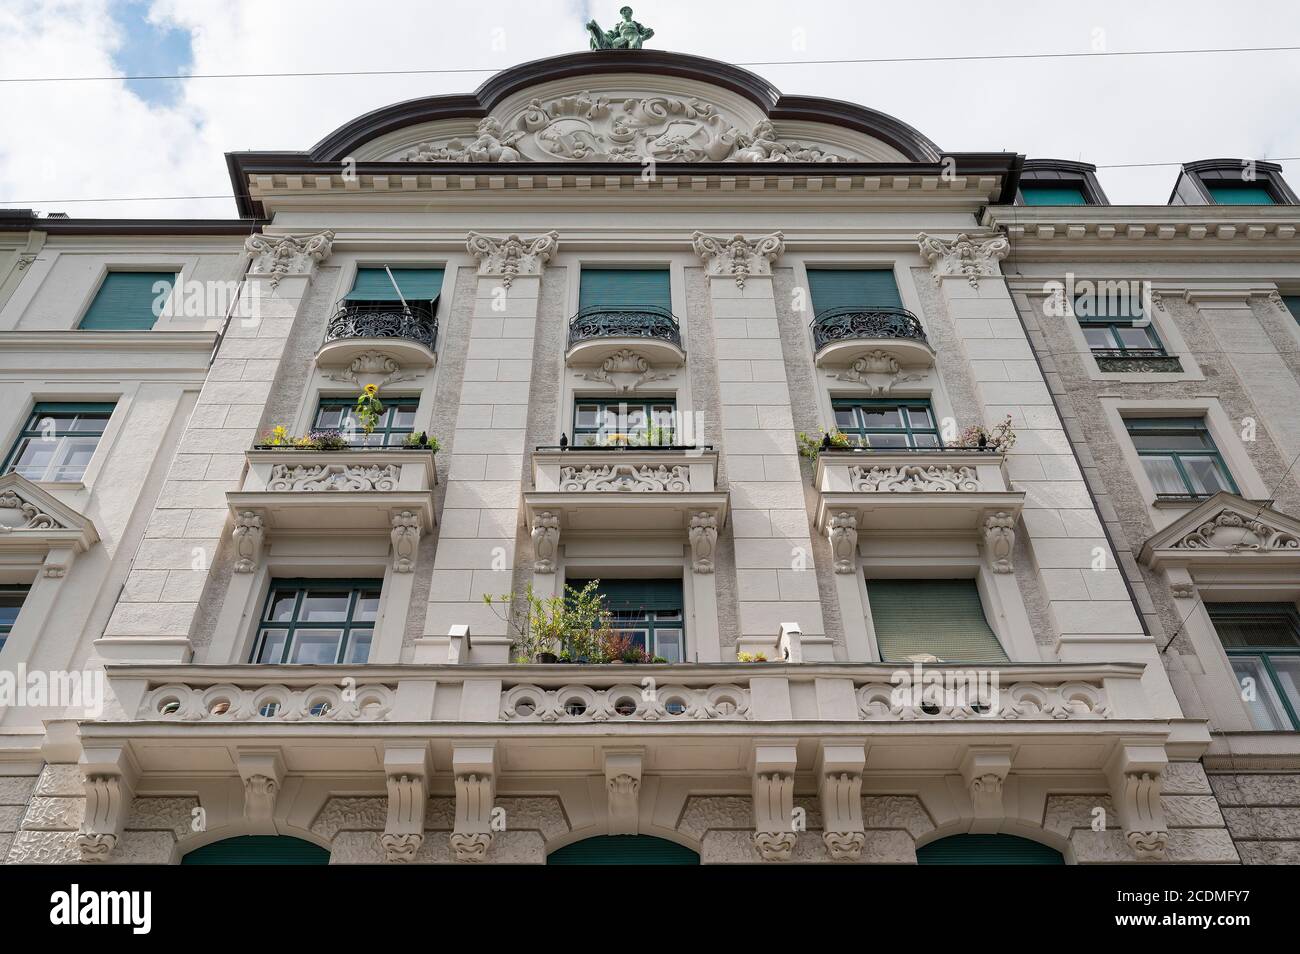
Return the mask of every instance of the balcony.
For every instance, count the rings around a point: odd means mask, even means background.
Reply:
[[[667,309],[651,306],[635,308],[602,306],[583,308],[570,320],[566,361],[570,365],[598,365],[626,350],[632,350],[650,365],[681,365],[686,359],[678,321]]]
[[[881,363],[904,367],[927,368],[934,364],[934,352],[917,317],[902,308],[870,308],[842,307],[826,310],[818,314],[811,324],[816,365],[820,367],[853,367],[863,373],[898,369],[875,367]],[[857,368],[857,363],[864,363],[865,367]]]
[[[437,336],[436,301],[406,302],[349,300],[343,299],[327,325],[324,343],[317,353],[317,364],[345,365],[364,353],[379,349],[402,365],[431,367],[434,362]]]
[[[1001,453],[969,448],[855,449],[823,451],[818,456],[814,480],[818,492],[817,527],[825,533],[833,516],[848,513],[857,518],[856,530],[888,533],[931,534],[975,533],[988,515],[1003,513],[1014,519],[1022,508],[1025,495],[1010,488]]]
[[[1092,353],[1097,363],[1098,370],[1104,372],[1149,373],[1178,373],[1183,371],[1179,357],[1169,355],[1161,348],[1147,349],[1094,349]]]

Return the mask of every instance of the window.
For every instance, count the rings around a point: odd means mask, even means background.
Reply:
[[[910,400],[835,400],[832,404],[836,428],[858,446],[877,448],[939,448],[942,444],[929,401],[925,399]]]
[[[809,288],[815,314],[820,315],[833,309],[845,308],[856,309],[888,308],[899,309],[903,307],[892,269],[808,269]]]
[[[346,297],[348,301],[392,302],[404,300],[408,302],[430,303],[437,299],[441,291],[444,269],[401,266],[358,267],[353,287]]]
[[[1208,497],[1222,490],[1237,492],[1236,486],[1202,418],[1144,418],[1125,420],[1125,425],[1142,462],[1145,471],[1160,498]]]
[[[1275,204],[1275,200],[1269,189],[1263,186],[1207,184],[1206,188],[1216,204],[1235,205],[1270,205]]]
[[[943,662],[1003,663],[1009,660],[987,621],[975,579],[931,579],[909,580],[880,579],[868,581],[868,592],[873,624],[882,661],[889,662],[925,661],[925,657],[934,657]]]
[[[575,402],[574,429],[574,446],[672,446],[675,441],[675,401],[671,399],[647,399],[642,401],[579,400]]]
[[[1283,302],[1293,317],[1300,322],[1300,295],[1282,295]]]
[[[353,412],[356,401],[350,398],[321,398],[313,424],[313,430],[337,430],[352,443],[359,446],[398,446],[413,432],[418,397],[401,397],[385,398],[380,396],[385,409],[373,432],[367,435],[355,419]]]
[[[1020,188],[1023,204],[1027,206],[1075,206],[1088,204],[1082,188],[1075,186],[1051,186],[1022,182]]]
[[[1016,836],[1004,834],[962,834],[950,836],[933,842],[916,849],[917,865],[1061,865],[1065,863],[1061,853],[1044,844]]]
[[[628,309],[634,310],[659,309],[671,313],[670,275],[668,269],[595,269],[583,268],[580,274],[579,310],[591,308]]]
[[[2,650],[16,622],[17,618],[30,587],[26,585],[0,585],[0,650]]]
[[[1293,603],[1218,603],[1206,607],[1242,689],[1242,696],[1256,728],[1264,730],[1300,730],[1300,617]]]
[[[133,272],[120,271],[108,273],[80,324],[80,330],[117,331],[151,330],[171,295],[176,279],[175,272]]]
[[[380,596],[381,581],[309,580],[277,580],[272,584],[250,662],[274,664],[311,664],[364,663],[368,660]]]
[[[94,453],[114,407],[113,403],[37,403],[34,408],[5,464],[4,472],[15,472],[33,481],[75,482],[81,480]]]
[[[645,650],[650,657],[662,657],[672,664],[685,661],[683,597],[681,579],[601,579],[596,586],[613,618],[612,629],[630,637],[634,644]],[[579,591],[591,581],[585,580],[567,580],[565,585]]]

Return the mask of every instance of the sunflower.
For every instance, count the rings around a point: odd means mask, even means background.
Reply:
[[[366,384],[363,389],[366,395],[373,397],[377,395],[379,390],[378,386],[374,384]]]

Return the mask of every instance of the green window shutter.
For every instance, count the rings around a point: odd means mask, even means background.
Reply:
[[[151,330],[159,317],[155,310],[155,300],[160,309],[170,295],[176,279],[175,272],[109,272],[78,327],[82,330]],[[166,284],[165,292],[154,290],[157,283]]]
[[[1002,834],[965,834],[947,837],[916,849],[917,865],[1063,865],[1065,861],[1061,853],[1047,845],[1020,837]]]
[[[1021,189],[1021,195],[1025,206],[1071,206],[1086,205],[1087,201],[1081,189],[1077,187],[1050,187],[1022,184]]]
[[[665,269],[586,269],[581,270],[579,309],[594,307],[625,308],[631,309],[653,307],[671,311],[671,299],[669,271]]]
[[[1210,194],[1217,204],[1232,205],[1271,205],[1276,203],[1266,187],[1258,186],[1222,186],[1212,185],[1207,187]]]
[[[629,610],[680,610],[684,608],[682,585],[682,579],[601,579],[596,589],[606,598],[606,607],[612,611]],[[586,580],[566,580],[566,586],[580,591],[590,581]]]
[[[646,835],[615,835],[592,837],[555,850],[547,858],[547,865],[699,865],[699,855],[690,849],[668,840]]]
[[[33,414],[111,414],[115,407],[115,402],[84,402],[80,403],[68,402],[37,402],[33,408]]]
[[[353,287],[346,297],[350,300],[369,301],[398,301],[403,297],[409,302],[429,302],[437,298],[441,290],[445,270],[438,268],[389,267],[401,293],[400,299],[386,268],[381,267],[358,267]]]
[[[902,301],[899,294],[893,271],[888,269],[809,269],[808,277],[813,305],[816,315],[834,308],[903,308]]]
[[[930,654],[945,662],[1006,663],[1008,658],[986,620],[976,583],[972,578],[942,580],[869,580],[868,587],[872,618],[882,659],[887,662],[907,662],[910,655]]]
[[[1284,303],[1294,318],[1300,322],[1300,295],[1285,295],[1283,298]]]
[[[183,856],[181,861],[182,865],[324,865],[329,863],[330,851],[307,841],[287,836],[259,835],[249,835],[230,838],[200,847]]]

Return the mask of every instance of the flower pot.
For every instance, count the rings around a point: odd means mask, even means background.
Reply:
[[[555,654],[547,652],[535,653],[534,662],[541,664],[554,664],[558,662],[558,658]]]

